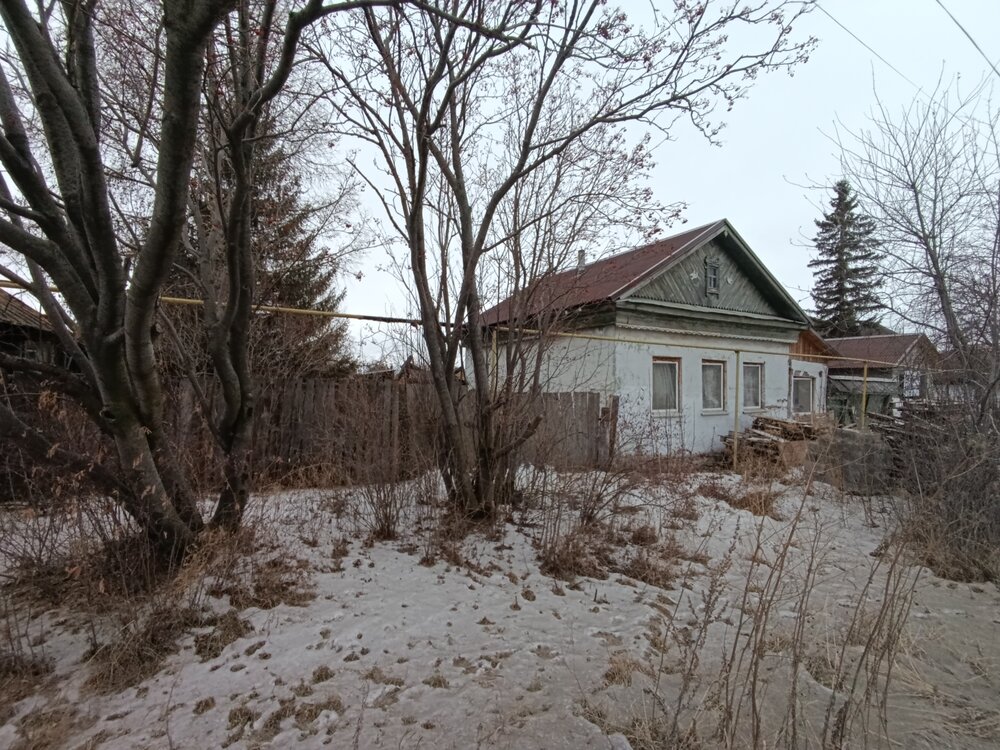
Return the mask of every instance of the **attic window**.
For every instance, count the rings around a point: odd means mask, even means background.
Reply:
[[[717,258],[706,258],[705,263],[705,280],[706,294],[715,295],[719,295],[719,262]]]

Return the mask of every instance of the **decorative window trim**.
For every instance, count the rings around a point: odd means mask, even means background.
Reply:
[[[720,263],[717,257],[707,257],[705,260],[705,289],[706,295],[716,296],[720,293],[721,281]]]

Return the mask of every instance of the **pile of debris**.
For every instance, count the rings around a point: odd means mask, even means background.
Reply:
[[[731,460],[735,443],[741,460],[749,454],[775,463],[796,464],[804,460],[807,443],[832,429],[833,425],[832,421],[826,419],[818,420],[809,423],[764,416],[757,416],[749,429],[742,431],[738,437],[732,432],[722,438],[727,456]]]

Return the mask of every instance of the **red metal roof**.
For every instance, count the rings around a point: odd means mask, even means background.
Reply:
[[[829,361],[829,369],[857,369],[864,366],[864,362],[875,363],[874,367],[887,367],[899,365],[906,354],[919,339],[926,338],[922,333],[880,335],[827,339],[827,343],[831,344],[844,359]]]
[[[668,261],[703,236],[708,237],[714,230],[723,226],[723,221],[710,223],[641,247],[590,263],[581,270],[575,268],[544,278],[518,295],[522,303],[516,307],[511,297],[482,313],[482,324],[495,325],[509,321],[514,316],[522,319],[545,313],[556,313],[586,305],[614,300],[654,274]]]
[[[0,288],[0,322],[16,326],[46,331],[52,331],[51,324],[43,313],[34,309],[23,302],[15,296]]]

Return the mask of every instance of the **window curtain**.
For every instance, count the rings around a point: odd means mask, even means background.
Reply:
[[[756,364],[751,364],[743,366],[743,388],[742,403],[745,408],[759,408],[761,404],[761,366]]]
[[[672,362],[658,362],[653,364],[653,410],[676,410],[678,401],[677,396],[677,364]]]
[[[709,365],[707,364],[702,366],[702,372],[703,408],[707,410],[723,408],[723,385],[722,381],[723,375],[723,369],[720,365],[714,364]]]

